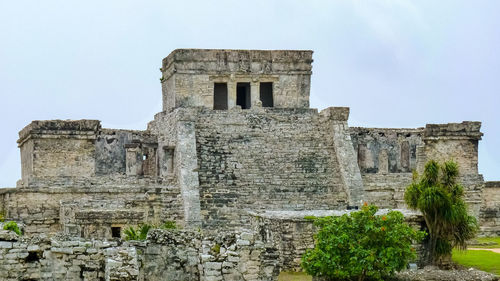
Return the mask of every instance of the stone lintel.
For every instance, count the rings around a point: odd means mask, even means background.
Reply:
[[[480,130],[481,126],[481,122],[468,121],[464,121],[461,123],[433,124],[427,124],[424,131],[424,140],[450,139],[463,139],[480,140],[483,134]]]
[[[177,73],[193,74],[197,73],[210,74],[233,73],[249,74],[254,73],[297,74],[305,74],[311,75],[311,67],[313,50],[239,50],[217,49],[176,49],[163,59],[162,64],[163,79],[168,79],[172,74]]]

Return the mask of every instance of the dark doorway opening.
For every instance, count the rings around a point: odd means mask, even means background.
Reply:
[[[262,82],[264,83],[260,83],[260,99],[262,103],[262,107],[272,107],[274,106],[273,99],[273,83],[271,82]]]
[[[216,110],[227,110],[228,108],[228,98],[227,83],[215,83],[214,86],[214,104],[213,109]]]
[[[113,238],[120,238],[121,236],[121,227],[111,227],[111,233]]]
[[[250,88],[250,83],[237,83],[237,92],[236,105],[240,105],[242,109],[248,109],[251,107]]]

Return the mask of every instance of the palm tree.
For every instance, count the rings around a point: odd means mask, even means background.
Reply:
[[[464,193],[464,188],[457,181],[459,173],[457,163],[453,161],[448,161],[441,165],[434,160],[430,160],[425,166],[423,175],[420,177],[415,172],[413,183],[408,186],[405,195],[405,201],[410,208],[421,211],[429,232],[427,262],[434,265],[444,265],[450,262],[451,254],[453,247],[457,247],[463,249],[467,246],[466,241],[474,237],[478,229],[476,218],[467,214],[467,207],[463,199]]]

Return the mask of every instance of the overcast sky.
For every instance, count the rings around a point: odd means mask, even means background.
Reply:
[[[13,187],[20,176],[20,156],[16,143],[18,131],[33,120],[60,119],[100,119],[104,128],[144,129],[155,113],[161,110],[160,68],[162,59],[176,48],[311,49],[314,53],[311,99],[311,107],[322,109],[329,106],[351,106],[350,125],[372,127],[421,127],[428,123],[460,122],[464,120],[482,121],[483,138],[479,147],[479,170],[487,180],[500,180],[500,120],[498,113],[500,103],[500,1],[407,1],[403,0],[385,1],[269,1],[150,1],[45,1],[0,0],[0,121],[1,127],[0,152],[0,187]]]

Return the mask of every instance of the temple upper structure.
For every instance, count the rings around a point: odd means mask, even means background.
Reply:
[[[162,75],[163,111],[170,111],[179,107],[204,107],[210,109],[226,110],[239,106],[243,109],[248,109],[255,106],[282,108],[309,108],[310,81],[312,65],[312,51],[288,51],[252,50],[211,50],[189,49],[177,49],[164,59],[161,67]]]

